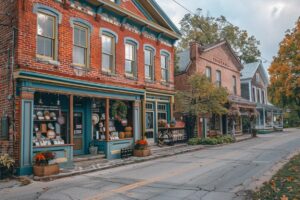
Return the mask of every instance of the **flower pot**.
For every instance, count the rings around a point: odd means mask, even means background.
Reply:
[[[133,135],[132,132],[125,132],[125,137],[128,138],[132,138]]]
[[[0,169],[0,180],[8,178],[12,175],[12,169],[13,168],[9,169],[5,167],[1,166]]]
[[[53,164],[51,165],[47,165],[43,166],[35,165],[33,167],[33,172],[35,176],[37,176],[41,177],[55,175],[59,173],[59,165],[57,164]]]
[[[151,155],[151,150],[147,148],[148,149],[138,150],[134,149],[133,155],[136,157],[146,157]]]
[[[89,151],[91,155],[97,155],[98,151],[98,147],[96,146],[91,146],[90,148],[89,146]]]

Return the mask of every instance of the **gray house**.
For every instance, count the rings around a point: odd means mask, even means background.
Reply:
[[[283,130],[283,115],[282,110],[271,104],[268,100],[268,88],[269,82],[268,75],[261,61],[258,62],[251,63],[249,64],[245,64],[243,69],[241,72],[241,96],[244,98],[256,103],[257,114],[256,129],[261,133],[265,133],[270,132],[274,130]]]

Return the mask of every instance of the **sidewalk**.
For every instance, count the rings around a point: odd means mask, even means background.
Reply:
[[[34,177],[33,180],[38,181],[49,181],[61,178],[72,176],[89,173],[102,170],[109,169],[121,166],[128,165],[136,163],[144,162],[156,159],[182,154],[190,152],[198,151],[202,149],[205,149],[218,146],[223,146],[221,145],[200,145],[192,146],[185,144],[178,144],[173,146],[166,146],[162,147],[154,146],[151,147],[152,155],[147,157],[131,157],[126,159],[108,160],[104,159],[99,161],[99,163],[94,163],[88,166],[83,168],[69,169],[62,170],[60,174],[47,177]],[[236,136],[236,142],[238,142],[246,140],[251,139],[251,135],[242,135],[240,136]]]

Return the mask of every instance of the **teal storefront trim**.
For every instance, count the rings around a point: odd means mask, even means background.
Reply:
[[[107,159],[120,159],[121,157],[121,149],[124,148],[133,148],[134,146],[134,139],[131,138],[129,139],[106,141],[97,141],[98,150],[105,153]]]

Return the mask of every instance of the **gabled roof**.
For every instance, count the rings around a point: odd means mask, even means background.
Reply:
[[[135,5],[136,9],[132,9],[124,7],[110,1],[106,0],[85,0],[88,2],[98,7],[103,7],[108,8],[113,11],[125,18],[127,18],[139,23],[143,26],[151,28],[153,30],[170,37],[173,39],[178,39],[182,36],[178,29],[165,13],[156,2],[155,0],[130,0]],[[142,13],[145,16],[141,16]],[[137,9],[139,12],[136,12]]]
[[[241,72],[241,80],[252,79],[255,75],[258,70],[259,70],[260,74],[261,74],[263,79],[266,84],[270,84],[269,83],[268,75],[261,61],[257,61],[252,63],[244,64],[244,68]]]
[[[208,45],[200,46],[200,51],[203,52],[207,52],[213,49],[223,45],[227,45],[226,46],[239,65],[238,67],[243,70],[243,66],[236,54],[229,43],[225,40],[224,40],[222,41],[221,41],[214,43]],[[188,68],[190,63],[190,49],[187,49],[183,51],[176,54],[179,59],[179,64],[178,62],[180,72],[184,72],[187,71]]]

